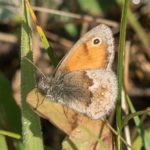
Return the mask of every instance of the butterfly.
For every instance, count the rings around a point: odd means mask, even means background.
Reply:
[[[42,79],[39,83],[39,89],[51,100],[62,104],[68,107],[73,109],[78,112],[82,113],[93,119],[99,119],[107,115],[114,109],[116,101],[117,95],[117,78],[115,74],[112,70],[112,65],[114,58],[114,40],[111,29],[107,25],[101,24],[92,29],[84,35],[76,43],[66,55],[63,59],[58,65],[54,74],[49,78]]]

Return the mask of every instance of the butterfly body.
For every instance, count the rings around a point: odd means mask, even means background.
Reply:
[[[40,89],[45,93],[47,97],[54,101],[65,105],[94,119],[98,119],[106,115],[114,108],[117,95],[117,81],[116,76],[112,70],[111,67],[114,55],[113,39],[111,31],[107,26],[103,25],[99,25],[90,31],[81,38],[70,51],[58,67],[53,77],[52,78],[43,80],[40,84]]]

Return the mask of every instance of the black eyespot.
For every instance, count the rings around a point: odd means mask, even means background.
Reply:
[[[93,40],[93,44],[96,45],[101,44],[101,39],[99,38],[94,38]]]
[[[93,43],[96,44],[97,44],[101,41],[98,39],[94,39]]]

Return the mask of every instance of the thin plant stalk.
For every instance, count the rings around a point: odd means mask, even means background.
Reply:
[[[125,47],[126,28],[127,17],[127,13],[129,0],[125,0],[124,3],[123,7],[121,20],[120,33],[119,41],[118,56],[118,64],[117,69],[118,73],[117,71],[118,79],[118,98],[117,105],[116,118],[117,130],[120,135],[122,135],[121,125],[122,123],[122,118],[121,101],[121,95],[123,84],[123,63],[124,57],[123,55]],[[122,149],[122,143],[119,137],[117,139],[117,149],[120,150]]]

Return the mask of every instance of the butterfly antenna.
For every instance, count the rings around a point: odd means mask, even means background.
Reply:
[[[26,57],[24,57],[27,61],[33,65],[43,76],[46,80],[46,75],[34,64],[31,60]]]

